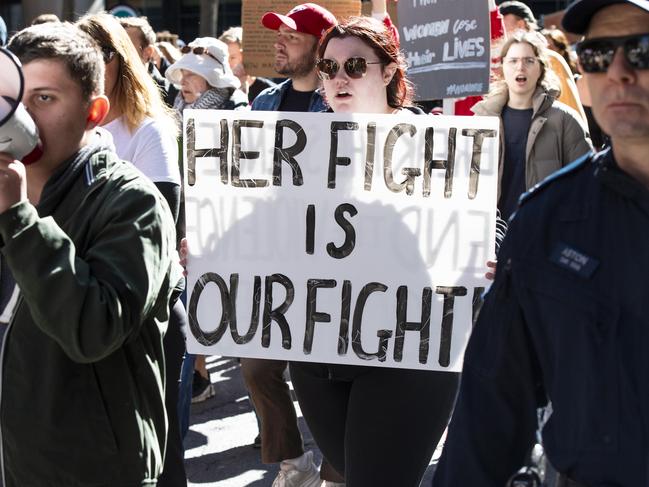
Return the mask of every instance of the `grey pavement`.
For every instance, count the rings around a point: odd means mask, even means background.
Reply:
[[[190,430],[185,440],[185,462],[189,486],[212,487],[270,487],[278,471],[279,465],[263,465],[260,460],[260,450],[252,448],[252,441],[258,433],[257,423],[249,402],[240,371],[238,361],[234,359],[214,356],[207,358],[207,366],[216,391],[216,396],[201,403],[192,405],[190,424]],[[321,461],[322,457],[302,416],[297,402],[295,402],[300,427],[306,448],[314,451],[317,466]],[[440,452],[438,447],[421,485],[428,485]]]

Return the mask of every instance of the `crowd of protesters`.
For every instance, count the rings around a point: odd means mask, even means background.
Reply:
[[[184,109],[201,109],[433,115],[443,103],[447,114],[494,116],[500,120],[498,188],[498,262],[487,262],[487,277],[493,281],[471,338],[462,373],[240,358],[241,371],[259,426],[261,462],[280,465],[273,487],[417,487],[447,426],[448,439],[432,486],[514,486],[518,469],[528,465],[539,427],[536,410],[551,404],[552,412],[543,430],[543,444],[563,486],[640,486],[649,483],[649,393],[643,373],[649,372],[646,287],[639,283],[649,269],[643,236],[649,224],[649,0],[574,0],[564,15],[563,26],[540,27],[531,9],[520,1],[489,1],[492,41],[491,89],[478,98],[418,101],[385,0],[372,0],[371,16],[338,19],[323,6],[307,2],[285,12],[268,12],[258,21],[275,34],[274,80],[246,72],[242,27],[230,27],[217,38],[203,36],[185,43],[169,32],[156,34],[146,18],[118,19],[106,13],[87,15],[72,25],[48,13],[35,18],[31,26],[9,36],[0,17],[0,42],[22,62],[25,84],[23,103],[38,127],[44,150],[41,160],[27,166],[0,152],[0,486],[186,486],[182,444],[189,425],[190,403],[207,401],[217,393],[202,357],[186,353],[182,266],[186,263],[181,127]],[[287,368],[306,421],[324,458],[319,468],[303,443],[286,375]],[[584,36],[577,48],[569,43],[566,32]],[[409,415],[390,414],[407,403]]]

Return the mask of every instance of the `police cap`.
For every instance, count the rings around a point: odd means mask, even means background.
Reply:
[[[562,22],[564,29],[575,34],[585,34],[588,28],[592,16],[598,11],[603,8],[614,4],[627,3],[638,7],[649,12],[649,0],[576,0],[566,9]]]

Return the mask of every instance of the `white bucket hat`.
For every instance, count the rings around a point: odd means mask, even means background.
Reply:
[[[228,48],[225,43],[212,37],[197,38],[182,49],[184,54],[180,59],[166,69],[165,77],[175,85],[180,85],[182,77],[180,69],[185,69],[203,77],[214,88],[240,88],[240,80],[233,74],[228,61]]]

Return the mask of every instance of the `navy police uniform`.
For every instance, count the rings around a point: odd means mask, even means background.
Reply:
[[[610,149],[598,155],[589,154],[543,182],[525,196],[500,250],[498,269],[466,351],[461,387],[447,442],[433,482],[434,487],[468,486],[501,487],[523,464],[534,442],[537,425],[536,409],[550,400],[554,410],[543,430],[543,440],[550,462],[563,474],[581,484],[592,486],[644,486],[648,485],[649,419],[649,248],[649,190],[618,168]]]

